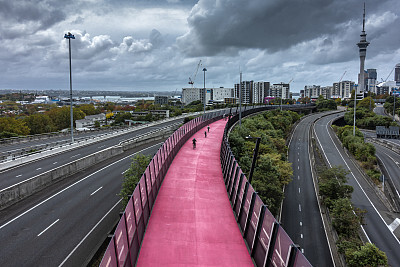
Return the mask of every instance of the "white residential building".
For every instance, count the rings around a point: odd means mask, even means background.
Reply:
[[[279,84],[273,84],[270,88],[270,97],[274,97],[278,98],[287,99],[290,97],[290,86],[289,84],[281,83]]]
[[[233,88],[226,88],[220,87],[222,88],[206,88],[206,103],[210,103],[210,100],[214,100],[218,101],[233,97]],[[191,103],[191,102],[200,100],[202,104],[204,100],[204,88],[182,88],[182,103],[186,105]]]

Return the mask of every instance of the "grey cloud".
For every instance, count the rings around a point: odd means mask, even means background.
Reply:
[[[254,0],[246,2],[239,0],[227,0],[213,1],[201,0],[193,8],[188,19],[190,31],[186,34],[178,38],[177,42],[182,51],[189,56],[211,56],[232,48],[244,49],[249,48],[255,48],[266,49],[272,52],[283,50],[305,41],[311,40],[321,35],[337,34],[340,30],[335,25],[349,21],[356,20],[361,22],[362,14],[362,3],[357,1],[337,0],[312,0],[308,1],[288,0]],[[377,1],[367,1],[368,15],[374,12],[390,0]]]

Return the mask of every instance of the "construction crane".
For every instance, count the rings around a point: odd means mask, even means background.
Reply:
[[[347,71],[344,71],[344,72],[339,81],[339,84],[341,82],[343,78]]]
[[[192,85],[192,89],[193,88],[196,77],[199,69],[201,65],[201,61],[200,59],[195,72],[194,75],[191,76],[193,77],[189,77],[189,82],[187,83]]]
[[[387,77],[384,81],[385,82],[386,82],[392,73],[395,68],[394,66],[393,68]]]

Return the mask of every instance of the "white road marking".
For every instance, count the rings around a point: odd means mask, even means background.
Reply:
[[[299,163],[299,159],[298,157],[298,161]]]
[[[348,169],[361,190],[364,194],[367,199],[370,203],[373,208],[382,221],[386,224],[380,213],[378,211],[363,189],[358,181],[352,172],[347,163],[340,152],[335,143],[328,129],[328,123],[326,126],[325,124],[326,130],[333,144],[338,152],[344,163]],[[328,162],[329,166],[332,167],[330,162],[329,161],[323,148],[316,132],[314,127],[314,132],[318,142],[319,143],[325,157]],[[368,242],[372,243],[371,242],[370,239],[365,230],[363,226],[361,224],[361,228],[368,240]],[[400,242],[395,235],[391,232],[396,241],[400,244]]]
[[[82,154],[77,154],[73,156],[70,157],[73,158],[80,156]]]
[[[301,250],[304,255],[304,249],[301,249]]]
[[[302,234],[300,236],[303,240],[303,234]]]
[[[298,180],[300,180],[300,176],[298,174]]]
[[[46,199],[29,209],[14,218],[0,226],[0,230],[1,229],[10,224],[21,217],[33,210],[62,193],[67,190],[83,181],[100,172],[122,161],[146,150],[158,145],[162,144],[162,142],[159,143],[154,145],[143,149],[128,156],[112,163],[107,166],[102,168],[91,174],[85,177],[69,186],[63,189]]]
[[[298,169],[299,171],[299,167],[298,165]]]
[[[300,222],[300,226],[302,226],[302,222]]]
[[[388,226],[389,228],[392,232],[396,230],[397,228],[398,226],[399,228],[400,223],[400,219],[398,218],[397,218]]]
[[[91,196],[98,192],[98,191],[102,189],[103,186],[102,186],[96,190],[92,193],[91,192]]]
[[[21,177],[23,175],[21,174],[19,175],[15,176],[17,177]]]
[[[299,203],[299,210],[301,213],[301,205]]]
[[[70,257],[77,249],[86,239],[94,230],[108,215],[121,201],[120,199],[100,220],[88,233],[75,247],[68,255],[64,260],[59,266],[59,267],[65,264],[65,263]]]
[[[53,165],[58,163],[59,162],[54,162]]]
[[[38,167],[40,168],[35,169],[37,170],[41,170],[43,168]]]
[[[37,235],[39,237],[40,236],[55,224],[60,220],[58,218],[56,221],[51,224],[45,229],[40,233]]]
[[[298,188],[299,193],[301,193],[301,188]]]

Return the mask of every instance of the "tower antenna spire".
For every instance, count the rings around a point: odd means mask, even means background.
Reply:
[[[365,32],[365,3],[364,1],[364,6],[363,19],[363,30],[361,31]]]

